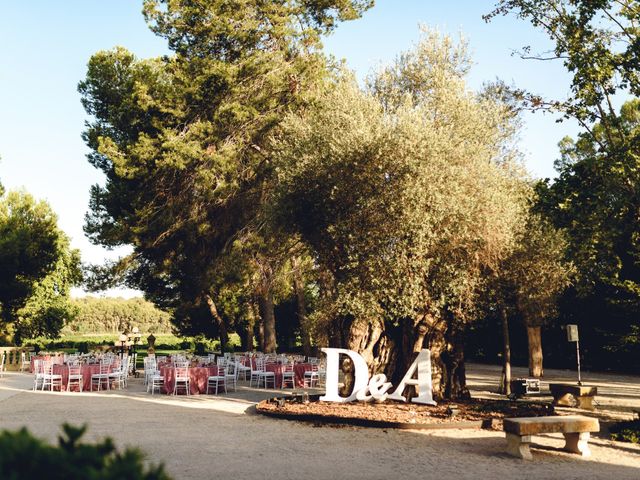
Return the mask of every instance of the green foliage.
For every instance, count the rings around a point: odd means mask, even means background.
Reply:
[[[523,218],[525,220],[516,234],[516,243],[512,251],[504,259],[490,282],[492,289],[496,296],[494,307],[500,310],[505,309],[507,313],[521,319],[528,326],[540,326],[557,318],[558,302],[560,297],[573,280],[575,269],[572,263],[566,260],[568,244],[565,233],[556,228],[545,218],[531,209]]]
[[[576,118],[587,130],[592,123],[610,120],[615,125],[615,114],[611,97],[618,92],[626,92],[634,96],[640,95],[640,78],[637,73],[640,66],[640,45],[638,41],[640,14],[640,3],[635,0],[499,0],[494,11],[484,17],[487,21],[498,15],[512,14],[529,22],[547,35],[553,44],[553,51],[541,53],[532,52],[530,45],[524,48],[522,54],[524,58],[552,60],[556,59],[562,62],[572,77],[570,88],[571,93],[566,99],[546,100],[534,94],[520,91],[520,97],[531,108],[548,108],[562,112],[568,117]]]
[[[70,288],[81,280],[79,252],[70,248],[69,239],[57,226],[57,218],[46,202],[38,202],[26,192],[13,191],[0,198],[0,313],[2,322],[0,330],[5,337],[19,343],[23,339],[39,335],[54,336],[59,332],[65,320],[72,318],[75,312],[69,302]]]
[[[576,267],[575,286],[567,290],[560,303],[560,316],[564,322],[580,324],[581,342],[597,367],[603,364],[620,368],[634,368],[638,363],[639,344],[635,342],[640,306],[640,235],[638,219],[640,214],[639,184],[640,103],[637,98],[640,93],[640,42],[639,38],[640,3],[636,0],[566,0],[549,2],[545,0],[501,0],[487,19],[496,15],[511,14],[528,21],[550,37],[554,47],[552,52],[537,54],[526,47],[522,55],[526,58],[560,60],[571,75],[570,93],[565,99],[544,99],[533,93],[518,90],[510,92],[527,108],[557,111],[580,122],[582,130],[576,139],[565,138],[560,142],[561,158],[555,162],[558,178],[538,184],[538,211],[567,233],[567,256]],[[618,112],[615,107],[626,100]]]
[[[58,351],[63,350],[72,352],[76,351],[85,352],[113,346],[119,335],[118,333],[107,335],[101,334],[64,335],[54,340],[42,337],[26,340],[24,346],[33,346],[35,350]],[[209,340],[203,337],[180,337],[170,334],[153,334],[156,338],[155,346],[157,351],[191,350],[195,351],[221,351],[220,342],[216,340]],[[236,346],[240,345],[239,335],[230,334],[229,351],[234,351]],[[147,342],[144,330],[139,351],[146,350]]]
[[[595,124],[590,132],[582,132],[576,141],[566,138],[560,144],[562,157],[556,164],[559,175],[554,182],[541,183],[538,187],[540,201],[538,209],[550,217],[556,226],[566,230],[568,237],[568,256],[574,261],[578,274],[575,289],[564,299],[561,313],[567,322],[580,324],[587,335],[584,345],[601,359],[611,365],[629,362],[636,364],[640,343],[634,341],[633,329],[637,328],[640,311],[640,228],[637,220],[640,213],[640,199],[638,192],[640,178],[638,141],[640,137],[640,100],[631,100],[623,105],[618,118],[619,126],[615,131],[615,138],[625,138],[623,143],[610,143],[605,127],[600,123]],[[612,355],[606,352],[617,352],[618,360]]]
[[[123,48],[97,53],[90,59],[86,79],[78,85],[86,111],[93,117],[83,137],[92,151],[88,160],[107,175],[106,185],[92,187],[91,206],[85,230],[94,243],[105,245],[133,244],[134,253],[110,269],[117,280],[145,291],[148,297],[163,308],[172,308],[181,333],[218,335],[224,343],[225,323],[239,317],[246,320],[248,312],[238,312],[229,298],[230,289],[243,299],[251,296],[254,285],[268,291],[282,262],[281,247],[288,244],[264,232],[268,224],[264,214],[275,174],[267,139],[286,112],[310,105],[315,84],[327,76],[326,61],[319,51],[319,36],[332,31],[337,21],[357,18],[372,2],[364,0],[322,0],[279,2],[246,1],[232,2],[214,0],[198,2],[145,0],[144,14],[153,32],[166,38],[175,55],[141,61]]]
[[[137,450],[129,448],[121,452],[116,449],[112,441],[108,438],[95,444],[81,443],[81,439],[87,427],[78,428],[65,424],[57,446],[52,446],[34,437],[24,428],[16,432],[4,431],[0,434],[0,477],[6,480],[30,480],[44,475],[51,480],[83,480],[87,479],[100,480],[126,479],[131,480],[170,480],[162,466],[146,466],[143,461],[143,455]]]
[[[314,110],[288,117],[278,143],[278,163],[282,165],[278,209],[282,224],[288,226],[308,242],[322,269],[330,273],[333,291],[322,305],[328,319],[338,315],[412,323],[426,314],[461,322],[473,317],[482,269],[497,262],[515,239],[513,225],[522,213],[515,195],[520,178],[513,151],[507,147],[514,132],[510,110],[500,102],[473,94],[465,87],[464,76],[470,64],[465,45],[428,31],[414,50],[402,54],[395,63],[370,78],[368,90],[362,91],[348,75],[325,93]]]
[[[159,310],[152,303],[140,298],[125,299],[119,298],[84,297],[72,300],[72,304],[78,313],[74,319],[66,324],[61,333],[65,334],[106,333],[110,332],[118,334],[124,331],[131,331],[134,327],[138,327],[140,331],[147,335],[151,333],[155,334],[171,332],[170,314]]]
[[[635,420],[624,422],[619,422],[613,425],[609,429],[612,440],[622,441],[640,444],[640,419],[635,419]]]
[[[560,144],[562,157],[556,164],[559,176],[553,183],[547,182],[538,186],[541,193],[541,209],[550,213],[558,225],[567,229],[572,239],[570,253],[583,274],[579,286],[585,294],[597,283],[609,284],[638,298],[640,275],[640,249],[637,216],[640,211],[640,202],[637,197],[637,187],[640,183],[640,170],[637,165],[640,153],[635,145],[640,137],[640,100],[633,100],[624,104],[620,112],[620,126],[615,135],[626,139],[627,147],[622,150],[608,142],[605,129],[601,123],[595,125],[591,133],[581,133],[576,141],[566,137]]]

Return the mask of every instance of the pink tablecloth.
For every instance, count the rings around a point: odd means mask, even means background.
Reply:
[[[293,368],[294,372],[295,382],[296,388],[304,388],[304,376],[305,372],[312,369],[312,365],[308,363],[296,363]],[[281,364],[266,364],[265,367],[266,371],[274,372],[275,376],[275,387],[279,389],[282,385],[282,375],[285,367]]]
[[[60,365],[64,363],[64,357],[61,355],[38,355],[40,356],[35,356],[31,358],[30,365],[30,373],[35,373],[35,363],[34,365],[35,360],[41,360],[50,361],[55,364],[59,364]]]
[[[190,389],[190,393],[196,395],[194,394],[206,393],[208,377],[218,374],[218,366],[212,366],[210,367],[189,367]],[[173,367],[160,367],[160,373],[164,380],[163,393],[173,393],[175,384],[175,371]],[[183,390],[179,390],[180,393]]]
[[[82,365],[81,368],[83,391],[91,391],[91,375],[100,373],[100,365],[96,364],[92,364],[90,365]],[[67,365],[53,365],[53,373],[56,374],[62,375],[62,389],[66,391],[68,382],[69,372]],[[113,371],[114,367],[110,367],[110,372]],[[105,385],[101,386],[104,390]]]

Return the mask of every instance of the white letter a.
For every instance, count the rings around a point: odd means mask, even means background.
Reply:
[[[412,403],[417,403],[431,405],[436,405],[432,395],[432,379],[430,355],[430,349],[422,349],[410,367],[400,383],[394,392],[387,397],[390,399],[406,402],[406,398],[402,394],[407,385],[412,385],[417,386],[418,396],[412,399]],[[417,368],[417,380],[412,378]]]

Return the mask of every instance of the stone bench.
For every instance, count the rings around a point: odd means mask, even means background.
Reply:
[[[597,392],[597,387],[589,386],[583,386],[572,384],[550,384],[549,387],[551,393],[554,399],[552,404],[559,406],[577,407],[583,409],[594,410],[593,400]]]
[[[513,418],[505,419],[503,429],[506,433],[507,447],[507,453],[522,459],[531,460],[530,444],[532,435],[550,433],[563,433],[566,441],[565,450],[573,453],[577,453],[586,458],[590,455],[588,444],[591,432],[598,432],[600,429],[598,419],[575,415],[572,416],[557,416],[535,417]]]

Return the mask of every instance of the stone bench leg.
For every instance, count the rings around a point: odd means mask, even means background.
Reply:
[[[564,435],[566,442],[564,449],[570,452],[579,454],[583,457],[589,457],[591,454],[588,444],[588,441],[590,437],[590,432],[583,432],[581,433],[565,433]]]
[[[590,410],[594,410],[593,401],[594,397],[590,396],[578,396],[577,399],[578,408]]]
[[[507,449],[507,454],[523,459],[528,460],[532,460],[532,456],[530,451],[531,435],[526,435],[522,436],[509,433],[506,433]]]

